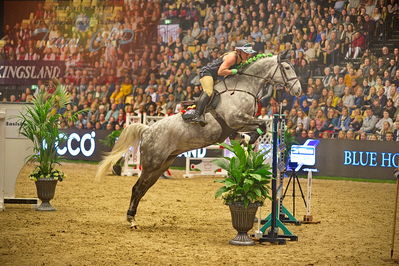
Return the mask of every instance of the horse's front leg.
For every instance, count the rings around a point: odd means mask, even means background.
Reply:
[[[259,119],[247,114],[243,113],[236,114],[233,120],[234,121],[230,126],[229,124],[230,127],[239,129],[240,131],[244,131],[249,132],[249,141],[248,139],[249,144],[251,144],[255,143],[258,138],[262,135],[266,133],[267,133],[267,124],[265,120]]]

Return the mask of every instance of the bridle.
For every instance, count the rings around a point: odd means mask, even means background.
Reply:
[[[288,64],[293,68],[293,66],[288,62],[284,60],[281,60],[281,56],[279,55],[278,54],[277,61],[277,65],[271,77],[272,78],[267,78],[251,74],[250,74],[243,72],[238,74],[243,75],[265,80],[265,82],[269,84],[274,86],[277,85],[285,87],[289,87],[290,92],[293,87],[299,80],[297,76],[296,77],[288,78],[283,65],[282,63],[284,62]],[[283,80],[283,82],[277,82],[273,80],[277,72],[279,69]],[[292,81],[294,80],[296,81],[291,84],[289,83]]]
[[[282,63],[285,62],[291,66],[293,69],[293,67],[289,62],[282,60],[280,55],[278,55],[277,60],[277,65],[271,77],[269,78],[259,76],[247,73],[245,73],[245,70],[236,74],[241,75],[248,76],[264,80],[265,84],[275,86],[288,87],[290,91],[299,80],[298,77],[296,77],[288,78],[283,65]],[[241,90],[236,88],[238,81],[237,82],[233,90],[228,89],[227,85],[225,81],[226,77],[225,79],[224,77],[223,82],[225,86],[225,90],[219,93],[221,94],[228,91],[231,91],[231,95],[235,93],[236,91],[243,92],[249,94],[254,97],[256,102],[257,97],[252,93],[248,91]],[[282,82],[277,82],[273,80],[277,72],[279,69],[283,80]],[[294,80],[296,81],[291,84],[289,83]]]

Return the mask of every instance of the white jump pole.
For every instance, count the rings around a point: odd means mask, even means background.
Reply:
[[[308,171],[307,180],[307,204],[306,217],[312,219],[311,212],[311,203],[312,185],[312,171]]]
[[[318,170],[316,169],[308,168],[303,169],[303,170],[308,172],[307,179],[307,187],[306,206],[306,215],[304,215],[304,218],[302,223],[314,224],[315,223],[320,223],[320,221],[314,221],[311,212],[312,191],[312,177],[313,177],[312,173],[314,172],[318,172]]]

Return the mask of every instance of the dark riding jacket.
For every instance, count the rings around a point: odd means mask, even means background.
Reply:
[[[224,56],[228,55],[227,54],[227,52],[219,57],[202,68],[199,75],[200,75],[200,79],[201,78],[205,76],[212,76],[214,80],[217,80],[219,76],[218,73],[218,71],[220,67],[224,61]],[[230,69],[232,69],[237,68],[238,64],[237,63],[238,59],[238,55],[236,52],[236,64],[231,67]]]

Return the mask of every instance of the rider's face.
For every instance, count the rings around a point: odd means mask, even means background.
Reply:
[[[251,54],[248,54],[242,51],[239,51],[239,52],[241,56],[244,61],[250,58]]]

